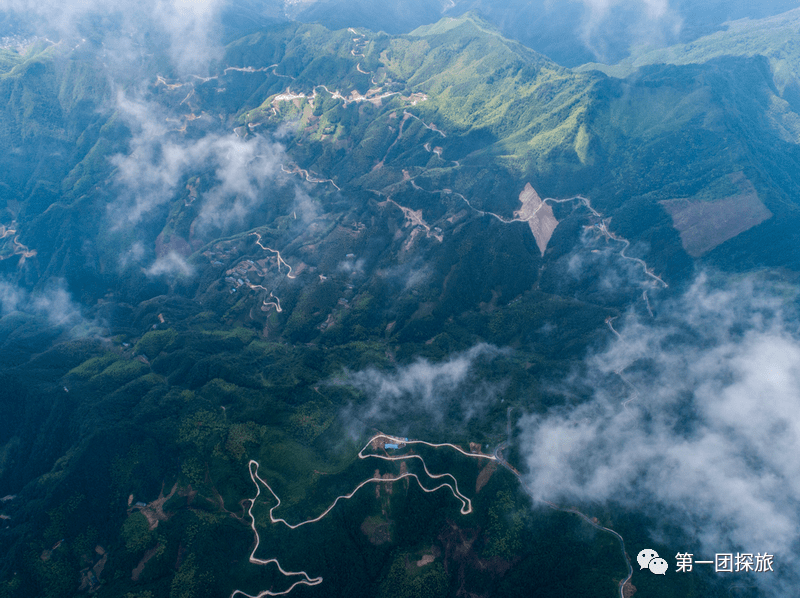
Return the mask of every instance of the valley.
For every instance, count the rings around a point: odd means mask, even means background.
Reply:
[[[785,349],[769,363],[789,380],[796,274],[800,268],[796,75],[791,65],[794,11],[774,20],[737,23],[670,52],[641,51],[620,63],[569,68],[527,46],[475,12],[425,23],[403,33],[367,30],[356,19],[340,28],[265,17],[248,5],[230,13],[205,59],[174,50],[201,35],[139,34],[121,16],[87,20],[79,38],[0,50],[0,139],[7,150],[0,160],[0,449],[0,495],[7,496],[0,525],[0,597],[202,598],[295,595],[403,597],[505,596],[748,596],[715,575],[658,576],[632,568],[628,551],[706,548],[688,526],[720,523],[700,500],[675,517],[679,485],[660,485],[670,474],[687,476],[685,462],[666,461],[661,478],[639,459],[659,437],[669,458],[706,429],[724,439],[738,430],[736,421],[714,429],[707,405],[763,387],[763,418],[746,417],[747,425],[776,424],[795,395],[747,365],[763,363],[740,348],[767,338]],[[743,473],[736,490],[704,487],[712,498],[734,496],[761,474],[736,461]],[[747,443],[782,481],[791,471],[762,452],[757,428]],[[767,493],[754,492],[789,522],[793,515]],[[790,456],[794,445],[776,426],[771,433]],[[791,587],[797,576],[784,564],[775,578]],[[333,5],[289,7],[306,15]],[[726,541],[745,536],[732,522]],[[615,482],[631,479],[629,492],[615,491]],[[780,595],[761,580],[763,595]],[[536,439],[553,438],[544,451]]]
[[[255,557],[260,544],[260,538],[252,511],[261,492],[262,485],[268,490],[277,503],[269,509],[269,519],[272,524],[281,523],[292,529],[318,522],[334,509],[339,501],[350,499],[363,487],[369,484],[383,484],[388,486],[407,478],[414,478],[424,492],[428,493],[447,488],[462,505],[460,511],[463,516],[472,512],[472,505],[470,499],[459,492],[457,480],[450,474],[435,474],[430,472],[423,458],[416,454],[394,455],[375,453],[363,453],[368,449],[376,449],[383,450],[384,445],[395,443],[401,446],[409,446],[419,444],[436,448],[451,448],[466,456],[491,460],[495,460],[494,456],[466,452],[462,449],[449,443],[433,444],[423,441],[396,437],[380,434],[371,438],[367,444],[358,454],[358,459],[366,459],[371,457],[388,461],[404,461],[410,459],[419,459],[427,477],[432,480],[444,478],[450,479],[453,483],[445,482],[433,488],[427,488],[416,474],[402,471],[399,475],[386,474],[373,477],[363,481],[354,488],[349,494],[338,496],[324,512],[315,518],[292,524],[281,518],[276,518],[273,514],[274,510],[280,507],[281,501],[267,482],[258,475],[259,463],[253,460],[248,464],[251,478],[257,489],[256,496],[250,500],[248,515],[251,519],[251,527],[255,535],[255,546],[249,560],[252,564],[265,565],[275,563],[281,574],[287,577],[302,576],[302,580],[297,581],[286,590],[274,593],[270,590],[263,591],[254,596],[237,589],[231,594],[231,598],[240,594],[249,598],[260,598],[264,596],[275,596],[288,594],[299,584],[311,586],[324,582],[321,577],[311,578],[305,571],[297,572],[286,572],[275,558],[266,560]]]

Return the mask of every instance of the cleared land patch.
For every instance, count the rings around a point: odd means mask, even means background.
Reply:
[[[527,183],[518,198],[522,205],[520,209],[514,212],[514,218],[528,223],[540,251],[543,257],[548,243],[558,223],[549,204],[543,202],[538,194],[531,184]]]
[[[740,193],[713,201],[705,201],[693,198],[666,200],[660,202],[665,208],[672,218],[674,228],[679,231],[683,247],[691,257],[700,257],[726,241],[770,218],[772,214],[759,198],[751,182],[741,173],[730,175],[731,182],[738,186]]]

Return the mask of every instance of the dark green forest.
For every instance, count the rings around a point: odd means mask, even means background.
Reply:
[[[584,367],[582,360],[614,338],[608,323],[627,313],[641,313],[689,285],[699,268],[713,269],[722,278],[762,269],[792,283],[800,266],[798,79],[764,52],[719,51],[721,40],[691,63],[627,65],[625,76],[564,68],[469,15],[395,35],[288,22],[232,39],[205,78],[179,72],[155,46],[125,76],[111,77],[103,65],[100,36],[78,45],[41,41],[0,51],[0,405],[0,597],[65,597],[194,598],[286,590],[293,583],[274,567],[247,561],[255,545],[247,510],[256,491],[247,466],[251,459],[283,502],[275,514],[293,523],[313,518],[376,471],[398,475],[397,463],[358,459],[358,452],[377,431],[490,452],[507,439],[510,466],[524,466],[507,433],[507,418],[559,409],[588,397],[560,395],[553,384]],[[277,558],[284,569],[324,578],[320,587],[296,586],[296,596],[616,596],[628,570],[618,540],[571,514],[534,504],[511,472],[447,451],[409,445],[434,474],[450,473],[474,505],[467,516],[449,491],[423,492],[413,479],[369,485],[317,523],[292,530],[268,521],[274,499],[263,489],[253,511],[261,542],[257,558]],[[443,390],[433,406],[411,401],[412,390],[379,401],[376,381],[463,357],[477,346],[466,381]],[[643,596],[727,596],[728,590],[709,576],[687,576],[660,583],[634,565],[632,583]],[[577,505],[625,537],[628,548],[648,542],[647,517],[608,505]],[[528,222],[515,215],[527,183],[550,205],[557,225],[542,252]],[[698,220],[684,205],[720,210]],[[407,469],[425,477],[415,460]]]

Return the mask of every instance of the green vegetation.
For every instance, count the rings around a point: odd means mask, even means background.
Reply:
[[[149,528],[146,518],[140,512],[133,512],[126,520],[122,527],[121,537],[125,544],[126,550],[132,553],[140,553],[149,547],[152,542],[154,535]]]
[[[405,598],[433,598],[446,595],[448,586],[446,573],[441,563],[436,563],[420,567],[413,562],[409,562],[409,555],[401,554],[395,560],[391,567],[387,576],[380,589],[379,598],[386,598],[396,597]]]
[[[492,30],[469,15],[396,36],[286,23],[231,42],[221,64],[238,67],[186,88],[156,83],[160,56],[144,66],[143,96],[159,119],[166,113],[186,127],[164,133],[164,143],[176,152],[210,132],[227,141],[234,125],[245,143],[281,132],[274,173],[240,222],[226,231],[205,227],[199,214],[219,175],[205,162],[182,171],[172,194],[135,224],[115,229],[108,209],[123,196],[112,157],[136,148],[135,129],[114,111],[103,70],[95,59],[55,47],[0,53],[0,168],[0,225],[16,231],[0,240],[1,276],[31,297],[0,316],[0,487],[19,497],[2,505],[0,596],[77,596],[91,569],[100,595],[136,598],[226,596],[236,588],[284,588],[285,578],[247,562],[253,540],[243,501],[256,494],[247,466],[251,458],[282,500],[278,515],[294,522],[315,516],[374,472],[375,464],[355,457],[373,428],[435,440],[495,446],[505,439],[508,406],[541,413],[564,400],[547,391],[550,384],[611,335],[605,320],[641,304],[644,273],[618,255],[624,244],[599,234],[601,221],[671,286],[680,288],[694,269],[662,201],[680,199],[709,203],[733,195],[745,180],[774,216],[710,252],[702,262],[733,270],[770,265],[796,269],[800,166],[796,50],[787,40],[794,21],[740,24],[681,49],[681,60],[650,53],[604,73],[570,71]],[[368,487],[319,523],[293,531],[266,523],[273,499],[263,490],[255,512],[266,558],[278,557],[284,567],[323,576],[325,596],[436,596],[470,592],[481,595],[614,596],[625,569],[615,540],[565,514],[534,511],[510,474],[499,469],[476,495],[476,463],[420,449],[435,472],[451,471],[474,502],[474,513],[461,517],[449,492],[425,493],[412,481]],[[509,351],[472,367],[478,382],[438,408],[373,412],[368,394],[348,385],[348,371],[389,375],[424,359],[437,364],[484,341]],[[603,220],[577,200],[551,205],[558,224],[543,256],[525,222],[511,222],[526,182],[544,197],[588,196]],[[60,296],[49,284],[57,280],[82,311],[62,327],[47,309]],[[192,276],[155,276],[146,269],[173,250],[192,266]],[[714,594],[701,579],[680,587],[685,596]],[[473,415],[467,407],[471,392],[481,406]],[[16,242],[37,252],[23,260]],[[275,101],[289,89],[300,98]]]
[[[783,93],[787,75],[792,75],[796,81],[799,73],[797,58],[796,32],[800,19],[800,14],[795,10],[776,16],[757,20],[745,19],[728,23],[727,28],[703,37],[686,44],[678,45],[663,49],[635,53],[631,57],[611,66],[591,63],[575,69],[581,71],[597,69],[616,77],[625,77],[631,75],[637,68],[654,64],[699,64],[727,56],[739,56],[744,57],[765,56],[769,58],[777,75],[784,81],[778,90]]]
[[[522,533],[525,527],[526,521],[529,517],[527,509],[520,509],[515,507],[515,502],[510,491],[499,492],[488,514],[490,523],[486,533],[490,539],[484,550],[484,556],[489,557],[497,556],[510,561],[523,550],[523,540]]]

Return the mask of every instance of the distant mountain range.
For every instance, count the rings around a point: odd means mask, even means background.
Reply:
[[[444,16],[457,17],[471,11],[495,25],[504,35],[546,55],[566,67],[594,61],[613,63],[625,58],[636,48],[649,46],[664,47],[679,42],[688,42],[724,28],[722,23],[743,18],[758,19],[778,14],[797,7],[797,3],[791,0],[773,0],[755,3],[744,1],[719,0],[711,2],[688,0],[649,3],[626,0],[595,2],[588,0],[572,0],[555,4],[545,0],[513,0],[506,2],[494,2],[490,0],[417,0],[413,2],[389,2],[373,0],[319,0],[310,2],[299,2],[286,6],[292,17],[305,22],[318,22],[332,28],[361,27],[393,33],[406,33],[419,26],[435,22]]]
[[[563,403],[547,382],[575,371],[584,355],[616,332],[610,322],[623,313],[658,314],[658,302],[685,288],[702,268],[730,278],[757,269],[791,280],[800,269],[800,94],[796,50],[800,11],[771,15],[785,4],[761,4],[765,17],[720,27],[723,20],[744,15],[744,3],[680,4],[661,47],[629,50],[634,16],[595,40],[609,64],[599,64],[584,27],[587,6],[577,2],[551,20],[545,3],[322,2],[290,4],[240,4],[224,13],[230,42],[198,73],[176,64],[161,36],[111,44],[109,30],[124,31],[126,23],[88,22],[85,38],[32,36],[23,50],[0,49],[0,398],[0,494],[14,497],[2,503],[0,596],[77,596],[97,586],[99,596],[224,596],[241,587],[266,588],[279,581],[248,563],[253,537],[242,507],[254,492],[247,461],[258,459],[299,521],[371,474],[355,458],[366,431],[391,427],[471,446],[495,446],[505,440],[511,407],[538,413]],[[615,537],[582,538],[578,523],[564,514],[530,515],[513,475],[488,471],[482,479],[472,520],[458,520],[449,501],[399,484],[381,502],[353,501],[322,535],[270,531],[270,546],[285,546],[290,563],[318,553],[327,595],[424,595],[416,572],[451,594],[510,595],[535,576],[547,595],[616,595],[627,570]],[[655,590],[654,596],[718,595],[714,582],[698,575]],[[569,545],[579,539],[598,555],[595,567],[582,567]],[[643,534],[636,514],[618,515],[628,534]],[[476,477],[472,465],[441,461],[456,474]],[[544,529],[547,540],[521,541],[522,529]],[[405,387],[392,372],[419,376]],[[398,396],[414,408],[393,409]]]

